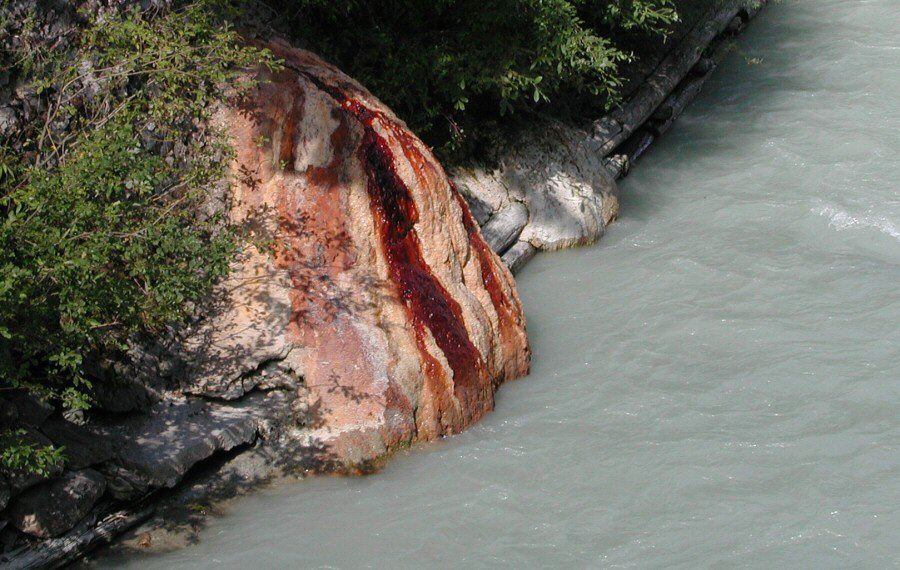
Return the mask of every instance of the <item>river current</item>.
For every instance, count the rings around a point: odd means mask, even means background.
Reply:
[[[168,554],[101,561],[100,565],[139,568],[466,568],[470,567],[751,568],[881,568],[900,565],[900,112],[900,0],[785,0],[771,3],[744,33],[698,98],[622,184],[622,216],[597,246],[539,256],[517,276],[534,350],[533,374],[500,390],[496,411],[464,434],[399,455],[379,475],[362,478],[319,478],[275,485],[229,504],[224,515],[211,519],[198,544]]]

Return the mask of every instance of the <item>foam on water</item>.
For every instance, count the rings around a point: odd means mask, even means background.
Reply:
[[[897,0],[787,0],[770,2],[683,117],[645,157],[622,186],[622,218],[595,247],[538,256],[520,275],[519,284],[535,352],[532,376],[501,388],[497,409],[469,432],[397,457],[382,474],[360,479],[324,478],[278,485],[230,504],[225,515],[211,519],[198,544],[164,556],[108,559],[103,564],[137,568],[578,567],[643,568],[883,568],[900,564],[900,243],[900,160],[900,5]]]
[[[883,216],[873,215],[863,215],[855,216],[833,205],[825,205],[812,210],[813,212],[829,219],[830,225],[839,231],[854,228],[873,228],[900,241],[900,229],[890,220]]]

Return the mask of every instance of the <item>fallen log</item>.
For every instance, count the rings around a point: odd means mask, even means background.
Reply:
[[[698,62],[707,46],[726,29],[731,21],[741,13],[749,13],[746,0],[732,0],[709,17],[700,20],[678,47],[667,55],[659,64],[656,69],[626,104],[593,123],[593,137],[600,145],[601,154],[608,155],[628,138],[651,117],[656,110]]]
[[[6,570],[46,570],[59,568],[81,557],[101,545],[109,544],[114,538],[147,519],[152,515],[154,509],[151,507],[137,512],[120,511],[109,515],[97,522],[91,519],[87,519],[70,532],[60,537],[44,541],[33,547],[27,547],[0,557],[0,563]]]

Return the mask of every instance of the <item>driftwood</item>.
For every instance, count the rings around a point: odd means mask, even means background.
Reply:
[[[635,161],[646,152],[663,133],[667,131],[699,93],[707,80],[728,51],[727,43],[716,42],[717,36],[707,43],[695,44],[697,37],[690,34],[673,53],[688,54],[707,53],[686,71],[684,77],[658,105],[644,123],[636,126],[633,122],[626,120],[624,130],[613,132],[609,129],[620,127],[622,118],[643,116],[656,102],[655,93],[650,97],[650,91],[640,92],[621,108],[595,123],[595,137],[606,128],[609,135],[603,148],[609,149],[605,164],[610,173],[617,179],[625,178]],[[730,4],[720,10],[713,19],[694,29],[718,29],[731,17],[730,23],[724,28],[724,32],[733,35],[739,33],[756,14],[764,2],[748,4],[744,1]],[[672,66],[662,62],[653,76],[657,83],[674,79],[665,75],[671,71]],[[677,61],[684,63],[691,60],[682,58]]]
[[[107,516],[98,522],[88,519],[64,536],[45,541],[33,547],[25,548],[0,558],[0,566],[8,570],[42,570],[59,568],[83,556],[98,546],[108,544],[117,536],[149,518],[153,512],[153,507],[135,512],[120,511]]]
[[[504,253],[501,259],[507,266],[514,275],[536,255],[537,249],[526,241],[518,241]]]
[[[747,0],[733,0],[709,17],[701,19],[676,48],[661,61],[656,69],[626,104],[596,121],[593,126],[593,137],[601,146],[600,152],[606,156],[627,139],[646,122],[698,62],[707,46],[726,29],[733,19],[743,10],[751,15]]]
[[[529,213],[527,207],[519,202],[514,202],[494,214],[481,228],[484,239],[491,248],[500,255],[504,254],[514,244],[529,220]]]

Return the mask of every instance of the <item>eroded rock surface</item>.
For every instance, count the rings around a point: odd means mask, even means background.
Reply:
[[[256,91],[219,113],[218,120],[231,136],[235,151],[229,215],[266,246],[247,248],[219,297],[220,307],[195,327],[186,345],[185,390],[199,394],[231,399],[271,379],[261,374],[277,363],[277,376],[297,384],[301,399],[295,407],[306,424],[297,434],[323,462],[362,465],[403,444],[458,432],[493,408],[495,391],[501,382],[527,374],[530,356],[523,313],[509,272],[485,242],[472,215],[427,147],[386,107],[347,76],[308,53],[275,42],[269,46],[285,63],[283,71],[259,71]]]
[[[618,214],[617,186],[605,167],[599,145],[585,131],[553,119],[541,118],[543,124],[523,130],[501,149],[499,164],[491,168],[475,167],[459,168],[453,172],[453,180],[477,213],[486,230],[499,222],[505,237],[516,233],[518,241],[528,245],[518,246],[515,251],[551,250],[594,242],[602,235],[605,228]],[[498,252],[503,253],[515,245],[516,239],[498,240]],[[523,207],[527,215],[523,216],[516,211]],[[518,228],[509,227],[514,220]]]
[[[154,406],[149,414],[132,416],[97,428],[97,437],[112,443],[114,460],[104,467],[113,497],[123,499],[132,498],[150,489],[175,486],[193,466],[217,452],[226,452],[238,446],[254,442],[259,434],[266,431],[264,423],[286,408],[284,394],[279,392],[266,393],[256,392],[236,402],[208,402],[198,398],[176,398],[160,402]]]

